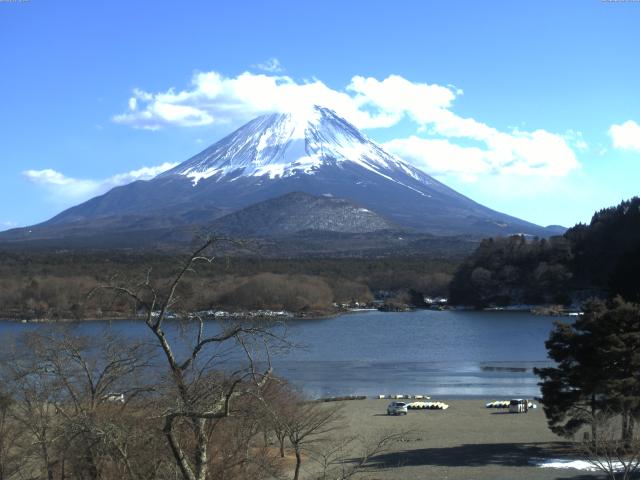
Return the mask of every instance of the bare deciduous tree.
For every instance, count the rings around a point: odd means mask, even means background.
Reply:
[[[612,480],[628,480],[634,477],[636,473],[640,472],[640,436],[636,433],[631,437],[621,438],[619,433],[620,429],[617,424],[621,421],[628,421],[618,414],[606,412],[599,412],[591,421],[596,424],[598,435],[595,439],[586,437],[578,446],[586,461],[605,474]]]
[[[56,453],[60,437],[56,427],[56,420],[55,399],[57,393],[54,383],[54,378],[50,371],[33,355],[20,355],[14,344],[12,353],[5,353],[7,358],[3,363],[2,380],[7,389],[12,392],[15,402],[12,411],[12,417],[30,439],[29,447],[24,449],[21,453],[30,465],[30,469],[37,478],[54,479],[54,471],[59,462]]]
[[[269,443],[268,436],[273,435],[277,441],[278,451],[280,458],[285,458],[285,446],[288,439],[288,423],[287,419],[293,415],[293,411],[297,408],[297,393],[289,385],[286,381],[279,378],[271,378],[265,385],[263,389],[260,407],[260,413],[265,444]]]
[[[24,439],[23,431],[12,416],[12,410],[15,406],[15,402],[9,394],[0,389],[0,480],[7,480],[13,478],[24,467],[26,460],[19,447]]]
[[[401,432],[397,433],[381,433],[376,438],[350,437],[339,439],[326,443],[323,447],[311,450],[310,458],[320,466],[320,471],[314,476],[314,480],[348,480],[366,471],[369,466],[369,462],[375,457],[388,451],[392,443],[406,437],[410,432]]]
[[[135,286],[119,284],[103,285],[98,289],[111,291],[133,300],[137,309],[141,308],[146,312],[145,323],[157,341],[169,372],[166,385],[168,397],[159,416],[163,419],[163,431],[178,469],[185,480],[204,480],[209,478],[211,437],[215,423],[234,414],[234,402],[244,397],[259,396],[262,387],[271,374],[269,343],[276,338],[269,330],[258,324],[236,323],[224,325],[214,333],[209,333],[205,327],[204,318],[190,313],[186,333],[192,336],[191,345],[182,353],[166,331],[166,320],[173,310],[180,310],[179,286],[188,274],[193,272],[197,263],[210,263],[215,259],[205,254],[216,242],[216,238],[210,238],[187,258],[176,275],[165,288],[160,288],[151,283],[150,275],[141,283]],[[229,344],[244,354],[245,361],[231,372],[226,369],[220,349]],[[260,372],[257,365],[261,358],[266,365]]]
[[[329,435],[335,432],[339,427],[338,422],[340,418],[341,408],[340,404],[329,404],[314,402],[304,402],[292,395],[289,401],[289,408],[280,409],[279,416],[275,421],[280,423],[280,428],[286,432],[287,438],[295,455],[295,466],[293,480],[299,480],[303,458],[303,454],[311,451],[313,446],[328,439]]]
[[[132,341],[117,336],[108,328],[100,336],[82,336],[71,328],[44,328],[21,335],[12,345],[7,339],[0,363],[1,383],[12,396],[0,396],[0,480],[7,480],[20,462],[20,478],[31,478],[92,480],[113,478],[139,480],[183,478],[189,480],[236,478],[266,479],[279,476],[281,464],[267,445],[260,441],[263,420],[260,416],[265,383],[271,377],[270,353],[274,345],[287,346],[260,318],[251,321],[210,323],[183,308],[181,295],[192,295],[193,288],[183,288],[183,282],[198,263],[210,264],[213,259],[203,254],[215,241],[211,240],[190,255],[169,284],[153,284],[149,275],[137,285],[111,283],[96,288],[105,295],[92,295],[93,301],[125,300],[135,312],[143,311],[151,338]],[[14,429],[23,434],[25,442],[20,443]]]
[[[125,417],[128,404],[141,392],[151,390],[138,374],[147,368],[150,357],[148,348],[143,343],[127,341],[106,331],[99,340],[72,334],[68,329],[55,328],[24,334],[12,348],[13,352],[3,362],[3,381],[11,390],[15,398],[12,417],[28,435],[35,448],[21,448],[22,457],[38,458],[45,478],[72,476],[83,478],[102,478],[105,466],[114,464],[114,456],[119,463],[129,464],[126,456],[118,457],[117,440],[123,425],[119,420]],[[129,478],[138,478],[130,472]]]

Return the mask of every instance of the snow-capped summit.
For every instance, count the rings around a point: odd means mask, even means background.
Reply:
[[[312,109],[290,113],[272,114],[260,116],[187,161],[160,175],[165,177],[177,174],[186,176],[196,185],[200,180],[214,177],[218,180],[227,180],[242,177],[259,177],[266,176],[270,179],[288,177],[298,174],[314,175],[322,166],[341,166],[346,162],[350,162],[393,181],[394,172],[401,172],[429,185],[429,177],[414,167],[389,154],[333,111],[316,105]]]

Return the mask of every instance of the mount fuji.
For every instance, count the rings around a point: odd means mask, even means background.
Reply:
[[[545,228],[487,208],[457,192],[401,159],[388,153],[332,110],[317,106],[308,111],[294,114],[270,114],[258,117],[188,160],[148,181],[138,181],[119,187],[67,210],[39,225],[0,233],[1,242],[51,242],[58,244],[118,246],[132,244],[171,243],[180,239],[189,226],[211,226],[217,231],[228,231],[238,235],[279,236],[306,231],[350,233],[359,234],[378,231],[397,231],[444,236],[458,235],[479,236],[509,235],[518,233],[546,236],[563,232],[554,228]],[[257,230],[248,227],[257,223],[261,225]]]

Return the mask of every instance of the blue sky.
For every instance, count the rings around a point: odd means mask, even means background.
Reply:
[[[588,221],[594,211],[640,193],[640,68],[637,51],[640,41],[640,2],[582,0],[513,2],[507,1],[349,1],[297,2],[113,1],[109,2],[21,0],[0,2],[0,229],[36,223],[113,186],[138,178],[146,178],[195,154],[253,116],[268,110],[283,110],[309,98],[334,108],[387,148],[480,203],[539,224],[571,224]]]

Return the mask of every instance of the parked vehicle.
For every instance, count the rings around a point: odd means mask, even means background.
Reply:
[[[403,402],[392,402],[388,405],[387,410],[387,414],[390,415],[407,415],[408,412],[407,403]]]
[[[512,399],[509,403],[509,413],[527,413],[529,405],[527,399]]]

